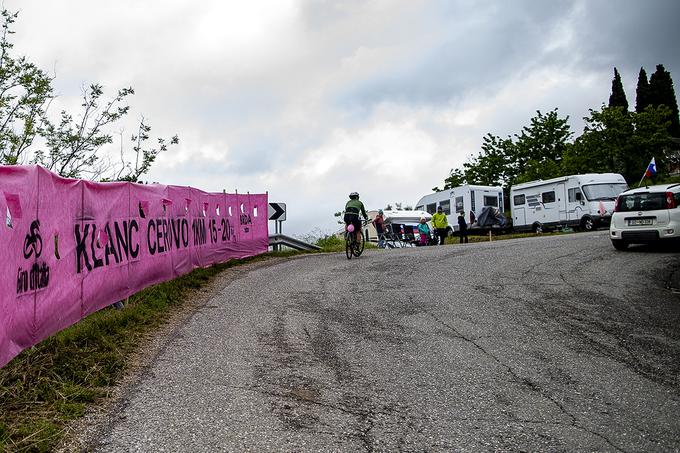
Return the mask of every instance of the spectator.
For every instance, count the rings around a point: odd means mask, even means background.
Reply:
[[[375,226],[378,239],[378,248],[385,248],[384,229],[384,214],[382,209],[380,209],[375,217],[372,222]]]
[[[439,239],[439,245],[444,245],[446,236],[448,235],[448,229],[447,231],[448,223],[447,216],[444,214],[441,206],[439,206],[436,213],[433,214],[432,219],[432,225],[436,232],[436,234]]]
[[[430,234],[430,230],[425,218],[426,217],[421,217],[420,222],[418,226],[418,231],[420,238],[419,245],[427,245]]]
[[[464,217],[464,213],[460,212],[458,216],[458,220],[460,239],[460,243],[468,243],[468,233],[467,231],[468,227]]]

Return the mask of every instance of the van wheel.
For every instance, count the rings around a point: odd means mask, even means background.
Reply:
[[[587,231],[591,231],[595,230],[596,226],[596,224],[594,220],[590,217],[584,217],[581,222],[581,226],[583,230]]]
[[[532,230],[533,232],[539,234],[543,232],[543,226],[539,223],[535,223],[534,225],[533,223]]]
[[[612,239],[611,241],[613,246],[617,250],[623,251],[627,249],[629,244],[625,241],[621,240],[616,240]]]

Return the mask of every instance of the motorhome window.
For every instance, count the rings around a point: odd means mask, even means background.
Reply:
[[[424,206],[422,205],[418,206],[417,207],[416,205],[415,210],[420,211],[424,210]]]
[[[525,204],[525,195],[523,194],[519,195],[515,195],[513,198],[513,204],[516,206]]]
[[[573,203],[578,201],[579,200],[577,196],[577,194],[581,194],[581,192],[579,188],[571,188],[569,189],[568,190],[568,202]]]
[[[542,203],[550,203],[555,202],[555,192],[553,191],[549,191],[551,192],[545,192],[541,194],[542,196]]]
[[[608,200],[615,200],[619,194],[628,189],[627,183],[607,183],[605,184],[597,184],[583,185],[582,189],[585,196],[589,201]]]
[[[471,203],[471,210],[474,212],[476,212],[476,208],[475,191],[473,190],[470,191]]]
[[[429,214],[432,214],[436,212],[436,203],[432,203],[427,205],[427,209],[426,209]]]
[[[494,196],[484,196],[484,206],[489,206],[498,207],[498,199]]]
[[[661,192],[655,193],[639,193],[624,195],[621,196],[621,200],[619,204],[619,210],[622,212],[641,211],[645,211],[665,209],[666,205],[665,193]]]
[[[464,205],[464,199],[461,195],[461,197],[456,197],[455,202],[455,206],[456,212],[465,212]]]
[[[443,213],[447,215],[450,215],[451,213],[450,204],[450,200],[444,200],[440,202],[440,207],[442,207]]]
[[[504,194],[500,193],[498,195],[498,206],[501,211],[505,210],[504,209],[503,202],[503,195]]]

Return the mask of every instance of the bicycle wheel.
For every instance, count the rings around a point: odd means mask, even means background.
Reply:
[[[345,234],[346,252],[347,259],[351,259],[353,254],[353,246],[351,236],[350,234]]]
[[[363,232],[360,232],[360,241],[355,243],[354,246],[354,256],[359,257],[362,253],[364,249],[365,245],[365,241],[364,237]]]

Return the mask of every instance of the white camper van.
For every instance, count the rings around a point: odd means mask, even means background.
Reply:
[[[435,213],[438,206],[441,206],[443,211],[447,216],[448,222],[452,231],[457,231],[458,227],[457,217],[459,212],[464,212],[467,223],[472,225],[473,221],[469,213],[473,213],[474,219],[478,218],[484,207],[490,206],[498,208],[502,212],[504,212],[502,187],[497,186],[470,185],[466,184],[461,186],[430,194],[421,198],[416,205],[415,210],[424,210],[431,214]]]
[[[548,180],[539,180],[516,185],[511,188],[510,198],[514,229],[518,231],[530,231],[538,232],[548,229],[570,226],[591,230],[601,225],[609,225],[617,196],[628,188],[626,181],[620,174],[604,173],[565,176]]]

